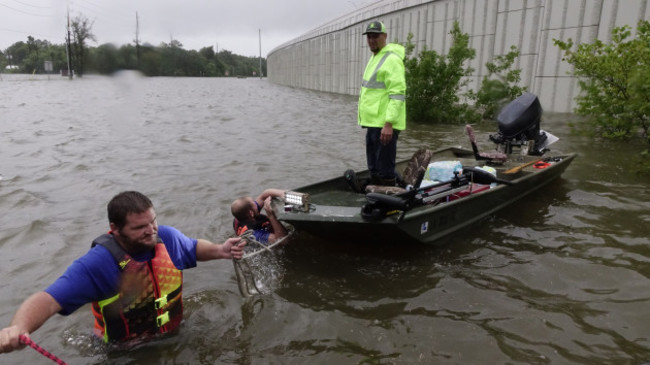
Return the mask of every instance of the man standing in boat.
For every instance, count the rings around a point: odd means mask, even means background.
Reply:
[[[405,50],[403,46],[393,43],[387,44],[386,26],[381,21],[373,21],[368,25],[366,30],[363,34],[367,36],[367,42],[370,50],[373,54],[364,71],[358,106],[358,124],[366,129],[366,149],[367,165],[372,177],[371,184],[395,186],[397,175],[395,171],[396,148],[399,133],[406,128],[406,106],[405,101],[406,89],[404,60]]]
[[[85,255],[74,261],[58,279],[44,291],[39,292],[26,299],[16,312],[10,326],[0,331],[0,353],[9,352],[24,347],[19,339],[20,335],[28,335],[40,327],[56,313],[68,315],[87,303],[92,303],[92,309],[95,319],[94,333],[107,342],[115,343],[128,347],[164,334],[177,332],[183,315],[182,292],[182,270],[196,266],[197,262],[218,259],[241,259],[244,244],[240,244],[240,238],[230,238],[222,244],[216,244],[204,239],[189,238],[173,227],[158,225],[156,214],[150,199],[139,192],[127,191],[116,195],[107,205],[110,232],[97,237],[93,242],[92,247]]]
[[[255,199],[249,196],[237,198],[231,205],[231,212],[234,217],[233,224],[233,229],[238,236],[242,235],[245,231],[251,230],[255,240],[261,243],[270,244],[287,235],[286,229],[276,217],[271,205],[271,199],[275,197],[280,198],[284,197],[285,191],[278,189],[266,189]],[[261,215],[262,207],[266,215]]]

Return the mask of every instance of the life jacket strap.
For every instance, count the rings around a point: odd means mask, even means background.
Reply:
[[[165,312],[162,314],[157,316],[156,319],[156,320],[158,327],[163,327],[166,324],[170,321],[170,317],[169,312]],[[160,331],[165,332],[162,328],[160,329],[162,330]]]
[[[165,307],[168,303],[170,301],[177,296],[181,292],[182,288],[183,287],[178,287],[177,289],[166,295],[155,300],[154,305],[155,309],[158,310]]]

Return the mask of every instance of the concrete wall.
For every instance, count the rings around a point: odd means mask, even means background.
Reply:
[[[368,22],[377,19],[385,22],[389,41],[406,43],[408,33],[413,33],[416,55],[425,47],[445,55],[451,44],[449,32],[455,20],[459,22],[462,32],[471,35],[471,46],[477,53],[471,65],[476,70],[468,87],[477,90],[486,71],[484,64],[495,56],[507,53],[512,45],[518,47],[521,55],[514,66],[522,70],[522,86],[527,86],[528,90],[538,95],[545,111],[571,112],[575,105],[574,98],[580,91],[576,80],[570,76],[571,66],[561,60],[561,54],[552,39],[566,40],[570,38],[579,43],[599,39],[609,42],[612,28],[628,24],[635,30],[638,20],[650,19],[650,0],[389,0],[381,0],[325,24],[272,50],[267,56],[269,80],[276,83],[302,88],[343,94],[358,95],[363,69],[370,55],[363,32]]]

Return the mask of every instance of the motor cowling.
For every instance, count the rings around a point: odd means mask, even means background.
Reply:
[[[497,144],[497,149],[502,151],[508,154],[512,153],[512,147],[517,146],[525,149],[525,154],[540,155],[544,152],[547,138],[546,133],[540,129],[542,110],[541,105],[537,96],[531,93],[526,92],[503,108],[497,117],[498,125],[498,134],[489,136],[490,140]]]

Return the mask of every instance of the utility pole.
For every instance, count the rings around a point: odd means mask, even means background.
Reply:
[[[140,71],[140,52],[139,33],[139,20],[137,10],[136,12],[136,36],[135,40],[136,48],[136,69]]]
[[[264,78],[263,77],[262,66],[261,49],[261,29],[259,29],[259,67],[260,79]]]
[[[67,35],[66,50],[67,56],[68,76],[70,80],[72,80],[71,59],[71,54],[70,56],[71,51],[70,36],[70,28],[69,7],[69,3],[68,1],[67,12]]]

